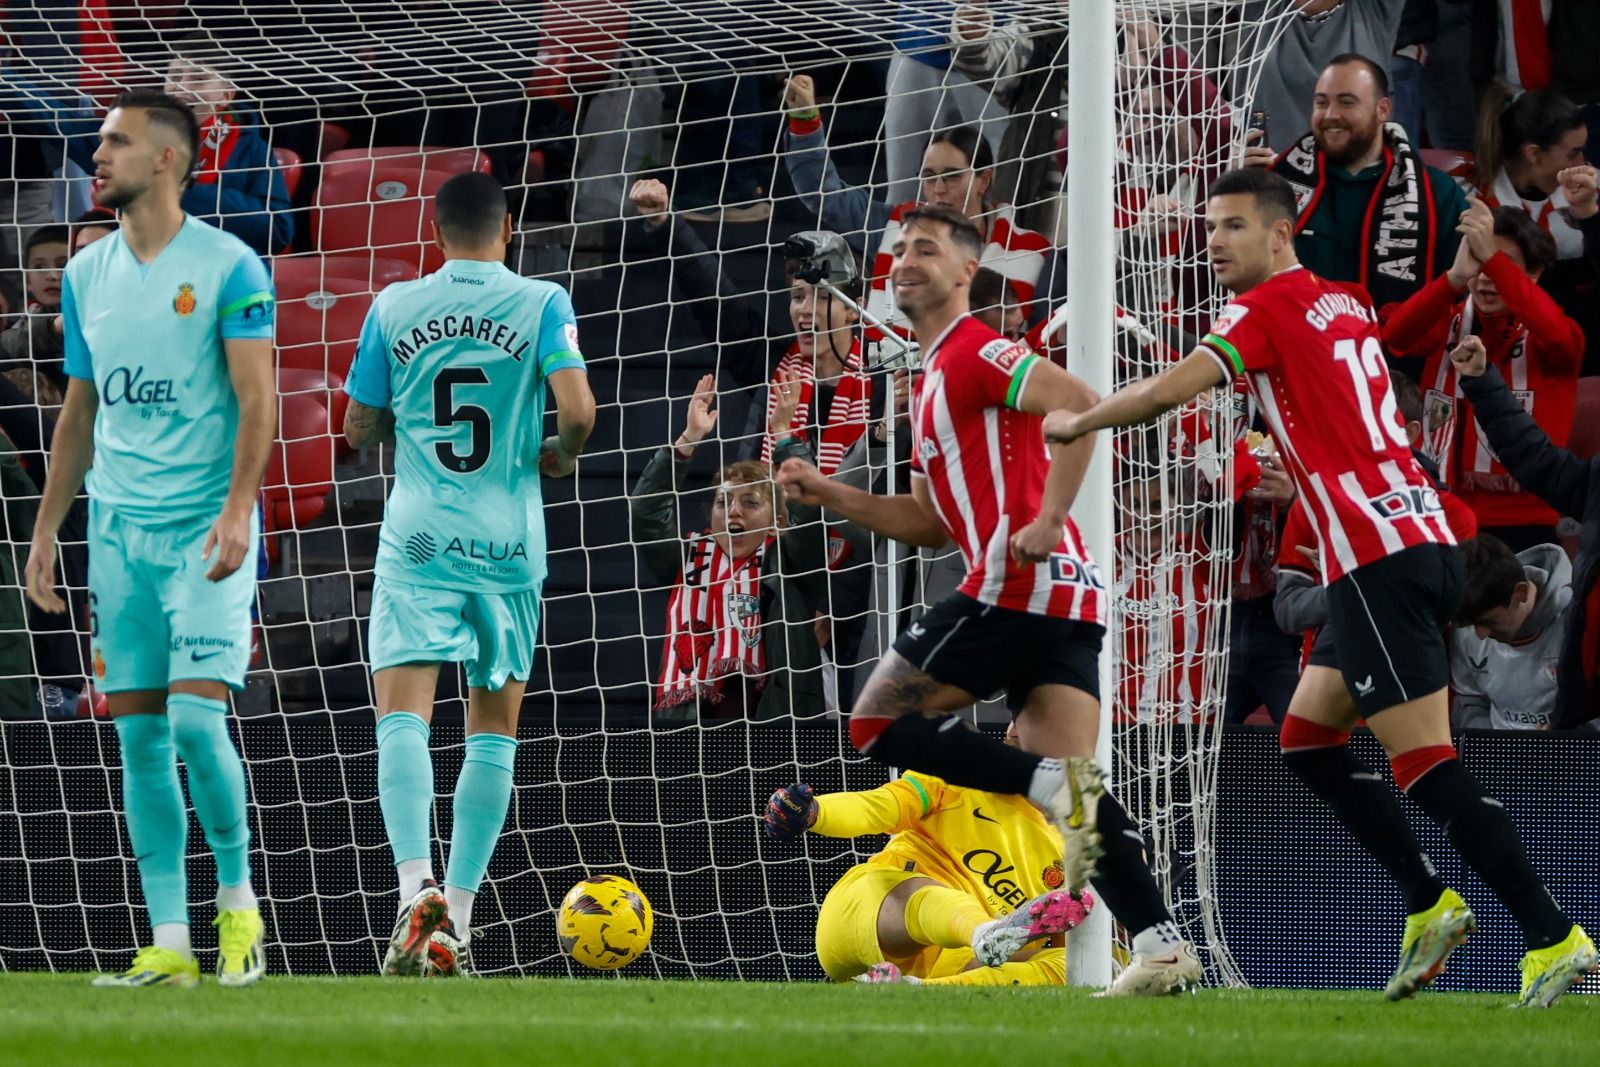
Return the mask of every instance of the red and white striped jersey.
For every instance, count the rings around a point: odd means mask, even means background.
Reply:
[[[1039,564],[1018,564],[1010,554],[1009,539],[1038,516],[1050,460],[1043,438],[1041,418],[1015,409],[1025,382],[1040,357],[1026,346],[1006,339],[969,315],[959,319],[929,347],[913,391],[913,475],[926,478],[929,495],[945,529],[963,553],[968,573],[958,591],[983,603],[1010,609],[1104,625],[1106,590],[1071,518],[1064,523],[1061,540],[1051,558]]]
[[[995,271],[1007,279],[1021,306],[1026,310],[1031,306],[1050,246],[1045,236],[1016,224],[1011,206],[1001,206],[987,216],[989,223],[988,239],[980,258],[980,265]],[[893,256],[892,249],[900,234],[903,215],[917,205],[907,202],[896,207],[890,215],[873,262],[866,308],[869,313],[904,335],[909,335],[909,323],[891,304],[888,281]],[[868,330],[869,339],[875,339],[876,331]]]
[[[1320,539],[1324,585],[1350,571],[1419,544],[1455,544],[1437,492],[1413,457],[1394,398],[1374,311],[1369,302],[1339,283],[1330,282],[1299,266],[1275,275],[1227,305],[1202,343],[1230,377],[1246,376]]]

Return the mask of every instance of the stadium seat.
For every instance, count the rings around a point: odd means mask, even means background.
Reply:
[[[277,327],[278,365],[282,368],[302,368],[338,376],[342,380],[348,373],[365,318],[373,298],[374,284],[365,277],[366,258],[355,257],[349,274],[326,269],[327,260],[315,256],[275,258],[272,263],[277,301]]]
[[[332,488],[334,464],[334,442],[329,433],[329,409],[323,398],[312,392],[292,392],[281,395],[279,437],[270,455],[263,483],[263,531],[269,536],[285,530],[304,528],[323,514]],[[269,559],[276,559],[279,553],[274,537],[268,544]]]
[[[351,254],[325,256],[315,253],[292,255],[273,259],[275,276],[279,276],[280,263],[285,276],[314,279],[325,276],[355,281],[370,281],[374,293],[394,282],[412,280],[419,276],[415,265],[371,255]]]
[[[432,197],[446,180],[457,173],[490,170],[488,157],[474,148],[452,149],[416,147],[348,150],[331,153],[325,162],[310,221],[317,248],[326,253],[370,249],[377,255],[413,264],[423,273],[437,269],[444,260],[431,235]]]
[[[603,86],[612,74],[610,63],[628,38],[629,18],[626,0],[555,0],[543,10],[541,20],[544,35],[535,59],[535,69],[526,87],[529,97],[553,100],[569,111],[574,110],[576,94]]]
[[[302,160],[298,154],[288,148],[278,147],[272,150],[275,167],[281,171],[288,196],[292,199],[296,193],[302,177]]]
[[[1460,184],[1466,185],[1472,182],[1474,167],[1474,157],[1473,152],[1429,148],[1419,151],[1424,164],[1451,175]]]
[[[329,154],[344,149],[349,143],[351,136],[348,130],[343,126],[333,123],[325,122],[321,124],[318,151],[318,159],[325,159]]]
[[[330,164],[372,160],[391,161],[401,160],[412,161],[429,170],[440,170],[447,174],[462,173],[473,170],[488,173],[492,166],[487,154],[474,147],[448,147],[407,145],[334,150],[325,153],[324,162]]]
[[[1572,429],[1567,445],[1573,453],[1585,459],[1590,459],[1600,454],[1600,377],[1586,377],[1578,379],[1576,404]]]
[[[335,439],[336,445],[343,445],[343,421],[350,400],[344,390],[344,376],[309,369],[289,367],[279,367],[277,371],[277,382],[279,395],[284,397],[306,395],[321,402],[328,411],[328,433]]]

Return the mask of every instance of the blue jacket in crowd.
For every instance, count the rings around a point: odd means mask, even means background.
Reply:
[[[256,116],[248,110],[237,108],[231,114],[239,126],[237,140],[216,182],[210,184],[192,183],[183,195],[182,204],[185,211],[240,238],[263,256],[283,250],[293,238],[294,228],[288,193],[281,171],[274,168],[270,149],[259,128]]]

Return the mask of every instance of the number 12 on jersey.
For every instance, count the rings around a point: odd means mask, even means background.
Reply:
[[[1391,443],[1407,450],[1410,446],[1399,417],[1380,342],[1376,337],[1368,336],[1359,342],[1353,338],[1338,340],[1333,347],[1333,358],[1348,369],[1365,428],[1374,452],[1386,452]],[[1382,395],[1376,413],[1373,407],[1373,382],[1381,381]]]

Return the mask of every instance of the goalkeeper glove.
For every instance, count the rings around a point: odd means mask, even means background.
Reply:
[[[815,822],[819,810],[810,785],[796,784],[777,790],[770,798],[763,816],[766,835],[773,840],[782,840],[803,832]]]

